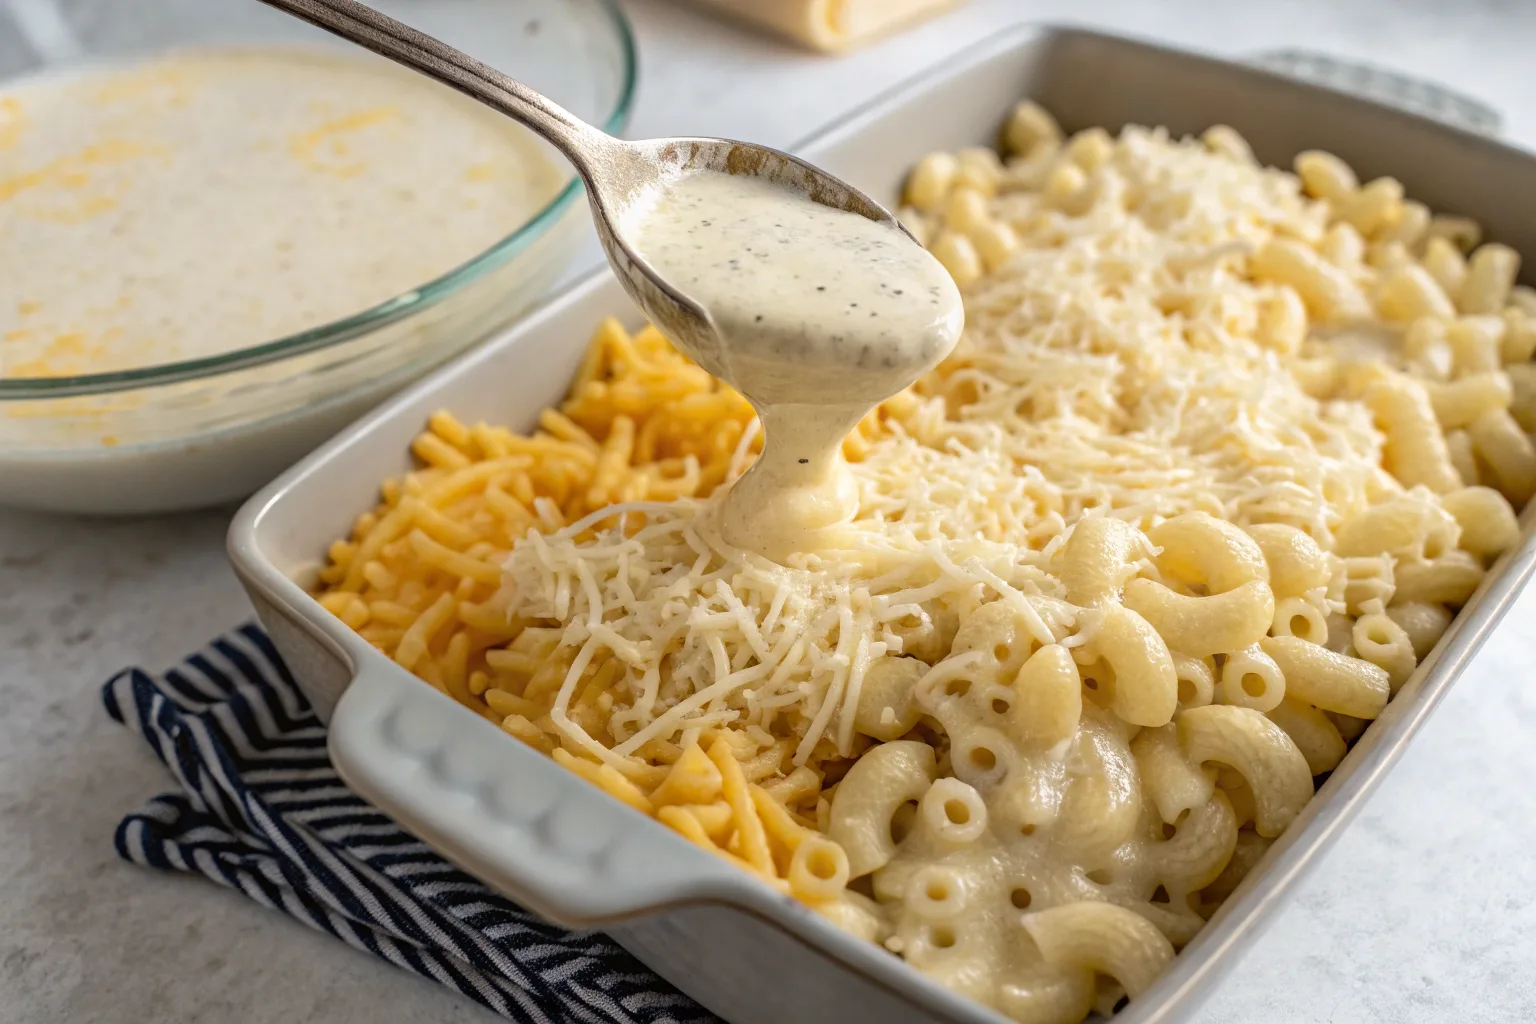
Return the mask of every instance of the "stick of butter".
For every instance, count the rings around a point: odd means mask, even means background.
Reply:
[[[824,51],[846,50],[955,5],[960,0],[693,0],[698,5],[762,27],[802,44]]]

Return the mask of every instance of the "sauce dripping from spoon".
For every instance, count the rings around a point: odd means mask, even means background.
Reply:
[[[631,208],[624,227],[625,240],[668,282],[704,309],[716,330],[718,350],[707,360],[684,343],[678,346],[741,392],[757,408],[766,440],[761,456],[725,497],[721,523],[725,541],[782,562],[792,554],[836,546],[840,530],[858,512],[858,488],[841,453],[841,441],[872,408],[909,385],[951,351],[961,334],[963,310],[958,289],[940,264],[899,228],[828,206],[760,177],[697,170],[674,179]]]

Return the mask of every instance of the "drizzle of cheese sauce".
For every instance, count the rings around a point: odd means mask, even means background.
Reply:
[[[839,449],[843,439],[874,406],[906,387],[943,358],[957,342],[964,316],[959,292],[940,263],[893,226],[818,204],[784,187],[750,176],[698,171],[669,183],[636,221],[632,244],[665,279],[705,308],[718,332],[725,378],[758,408],[765,435],[764,453],[728,495],[721,516],[724,539],[777,560],[830,546],[859,509],[858,488]]]

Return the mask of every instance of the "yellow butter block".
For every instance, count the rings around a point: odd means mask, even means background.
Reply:
[[[825,51],[842,51],[862,44],[956,5],[960,0],[694,0],[697,5],[761,27],[812,48]]]

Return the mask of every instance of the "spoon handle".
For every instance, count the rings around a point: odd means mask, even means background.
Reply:
[[[433,37],[420,32],[356,0],[260,0],[269,5],[450,86],[520,122],[553,144],[585,174],[595,156],[614,140],[533,89]]]

